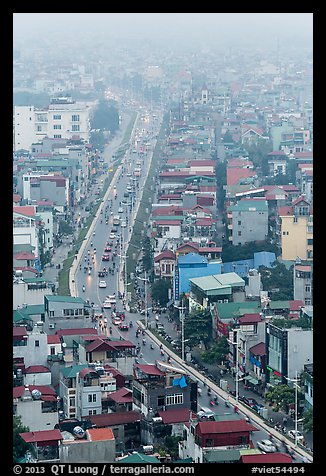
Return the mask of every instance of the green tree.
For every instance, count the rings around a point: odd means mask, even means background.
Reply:
[[[313,408],[311,408],[304,413],[303,418],[303,426],[306,432],[311,432],[313,431]]]
[[[119,128],[119,115],[118,111],[115,106],[114,106],[104,99],[100,99],[97,107],[91,120],[91,129],[99,129],[102,131],[109,131],[113,133]]]
[[[198,345],[202,340],[206,347],[207,346],[212,336],[212,324],[211,313],[207,309],[202,311],[198,311],[191,314],[185,319],[185,324],[184,328],[185,340],[188,340],[187,345],[191,347]]]
[[[272,293],[273,300],[293,300],[293,274],[292,267],[288,270],[283,263],[276,261],[273,268],[268,268],[264,266],[260,266],[259,269],[261,276],[262,283],[264,291],[271,291],[274,289],[278,289],[278,291]]]
[[[221,337],[218,341],[218,342],[213,344],[209,349],[205,351],[200,354],[203,361],[207,363],[213,363],[220,364],[226,360],[226,356],[229,350],[229,346],[226,337]]]
[[[266,160],[268,160],[268,158],[267,154],[272,151],[272,141],[269,140],[259,139],[256,143],[248,144],[246,146],[249,158],[253,163],[255,167],[257,167],[262,168],[264,159],[266,156]],[[264,167],[266,166],[264,163]]]
[[[228,131],[230,130],[227,130],[224,135],[223,138],[223,142],[226,143],[234,143],[233,138],[230,132]]]
[[[166,436],[164,441],[164,445],[166,449],[168,454],[173,458],[171,459],[176,459],[178,456],[178,444],[182,439],[182,437],[178,436]]]
[[[68,235],[69,235],[73,234],[74,230],[73,227],[63,220],[60,220],[59,225],[59,234]]]
[[[24,426],[21,421],[21,417],[19,416],[13,416],[13,458],[14,462],[19,462],[19,459],[24,457],[25,453],[29,449],[29,445],[19,436],[19,433],[30,432],[29,428]]]
[[[98,149],[101,151],[103,151],[106,143],[106,139],[104,134],[103,131],[99,130],[92,130],[90,134],[90,142],[93,147],[94,148]]]
[[[272,403],[278,407],[282,408],[285,411],[287,411],[289,405],[295,403],[295,390],[287,385],[281,384],[283,385],[278,385],[274,387],[269,391],[265,394],[265,400]]]
[[[168,289],[171,287],[170,280],[164,279],[159,279],[152,284],[151,291],[151,296],[154,301],[159,302],[161,306],[165,306],[169,300],[168,295]]]
[[[279,250],[276,245],[272,244],[267,241],[262,241],[260,242],[251,242],[241,245],[232,245],[232,243],[227,243],[223,245],[222,258],[222,262],[227,262],[239,260],[252,259],[255,252],[263,251],[274,252],[278,257],[279,253]]]

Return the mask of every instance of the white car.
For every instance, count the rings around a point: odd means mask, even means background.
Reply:
[[[296,438],[295,434],[296,435],[297,434],[297,441],[299,441],[299,442],[303,440],[304,440],[304,436],[298,431],[297,432],[294,430],[289,430],[288,432],[288,436],[294,439]]]
[[[99,288],[106,288],[107,286],[107,285],[106,281],[102,280],[100,281],[99,282]]]
[[[123,213],[123,207],[119,207],[118,212],[119,213]]]
[[[110,239],[115,239],[116,237],[116,235],[114,233],[110,233],[109,238]]]
[[[108,297],[107,295],[106,301],[112,304],[116,304],[116,296],[114,295],[109,295]]]
[[[269,440],[265,439],[257,442],[257,447],[261,450],[266,453],[272,453],[277,451],[277,449],[275,445]]]
[[[110,302],[107,300],[105,300],[102,305],[103,308],[106,309],[111,309],[112,306],[111,302]]]
[[[124,227],[122,228],[127,227],[127,223],[124,221],[122,222],[121,223],[121,227]]]

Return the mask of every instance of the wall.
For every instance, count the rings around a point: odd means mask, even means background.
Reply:
[[[313,330],[305,330],[292,328],[288,330],[288,378],[295,379],[295,371],[297,370],[299,375],[303,369],[305,364],[313,362]]]
[[[297,223],[294,222],[294,216],[289,216],[287,217],[281,217],[282,222],[281,227],[281,236],[282,258],[284,260],[294,260],[298,257],[304,260],[308,259],[307,252],[308,249],[312,249],[312,246],[307,246],[307,239],[313,237],[312,233],[307,234],[307,227],[309,223],[307,216],[297,216]],[[285,235],[282,233],[286,233]]]
[[[37,373],[27,374],[25,376],[25,380],[24,384],[27,385],[45,385],[47,386],[51,385],[51,373],[50,371],[48,372]]]
[[[26,367],[33,365],[42,365],[47,366],[48,347],[47,342],[47,333],[40,331],[34,329],[32,334],[28,334],[27,345],[25,346],[13,346],[13,357],[24,357],[24,362]],[[39,342],[39,346],[34,346],[37,339]]]
[[[59,451],[60,463],[96,463],[94,464],[103,463],[110,463],[115,461],[115,439],[110,440],[96,441],[89,441],[85,440],[72,442],[73,443],[63,442]]]
[[[17,415],[20,415],[22,418],[22,424],[28,427],[32,431],[52,430],[59,420],[58,412],[50,412],[42,413],[42,400],[35,400],[31,399],[33,400],[19,401],[17,404]]]
[[[258,240],[265,240],[267,236],[268,232],[268,212],[257,212],[244,211],[240,212],[232,211],[232,223],[233,227],[232,240],[233,245],[243,244],[247,242],[250,242]],[[238,236],[238,231],[241,232],[241,236]],[[238,221],[241,221],[241,225],[238,225]]]
[[[28,284],[23,282],[17,282],[19,283],[13,282],[13,309],[16,310],[18,306],[23,306],[23,304],[32,305],[43,304],[45,295],[53,294],[51,288],[38,289],[28,290]]]

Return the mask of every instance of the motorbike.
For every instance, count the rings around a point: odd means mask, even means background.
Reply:
[[[229,402],[225,401],[225,406],[229,408],[230,406]]]
[[[154,348],[153,343],[152,345],[151,343],[150,347],[153,351]]]
[[[211,399],[210,404],[211,406],[215,406],[215,402],[212,400]]]
[[[85,292],[85,286],[83,285],[82,287],[82,291]]]

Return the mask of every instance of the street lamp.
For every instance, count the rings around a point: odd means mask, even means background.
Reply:
[[[299,389],[298,383],[300,380],[298,377],[298,372],[296,369],[295,374],[295,378],[293,379],[286,377],[285,378],[287,381],[296,382],[293,384],[295,388],[295,446],[297,446],[298,434],[297,436],[298,428],[298,387]]]
[[[239,390],[239,381],[242,381],[243,379],[244,378],[239,379],[238,376],[238,369],[239,371],[238,365],[239,349],[238,334],[238,330],[236,333],[236,341],[234,342],[228,339],[227,340],[229,343],[236,346],[236,397],[235,395],[236,402],[238,402]]]
[[[183,303],[185,302],[182,299],[182,306],[177,306],[175,305],[173,306],[179,310],[180,321],[181,323],[181,344],[182,348],[181,353],[182,360],[185,360],[185,355],[184,346],[185,342],[184,335],[184,321],[185,317],[184,315],[184,311],[186,308]]]
[[[137,279],[144,281],[145,285],[145,327],[147,330],[148,326],[148,310],[147,293],[147,287],[148,281],[147,274],[147,270],[145,270],[145,278],[142,278],[137,276]]]

